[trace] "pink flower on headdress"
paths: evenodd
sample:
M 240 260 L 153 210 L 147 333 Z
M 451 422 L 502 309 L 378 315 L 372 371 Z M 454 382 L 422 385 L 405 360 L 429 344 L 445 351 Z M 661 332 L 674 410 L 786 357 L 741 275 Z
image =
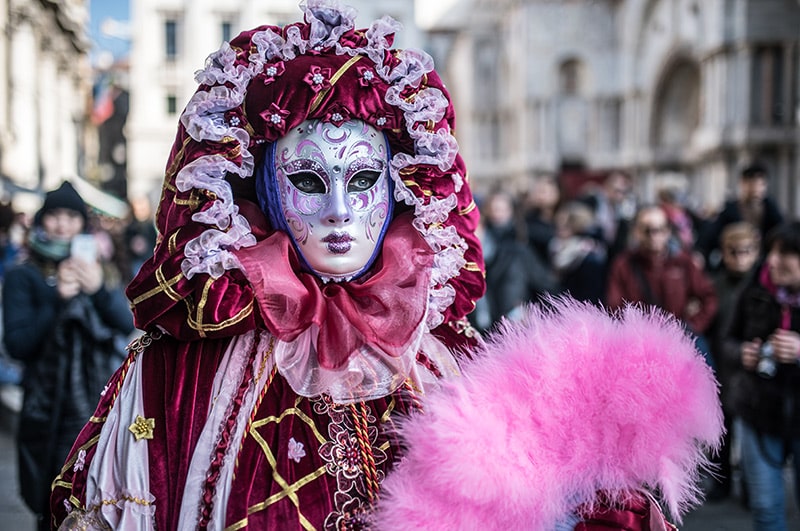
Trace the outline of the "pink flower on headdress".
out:
M 367 120 L 370 123 L 374 124 L 377 128 L 384 129 L 392 129 L 395 127 L 395 123 L 394 116 L 379 111 L 369 116 Z
M 323 121 L 332 123 L 338 127 L 351 119 L 351 114 L 348 109 L 340 104 L 336 103 L 336 104 L 331 105 L 327 112 Z
M 284 73 L 285 69 L 284 61 L 278 61 L 278 62 L 264 65 L 264 73 L 265 77 L 263 81 L 265 85 L 267 85 L 273 82 L 280 76 Z
M 234 127 L 238 127 L 241 123 L 241 119 L 237 112 L 233 111 L 229 111 L 224 114 L 226 123 Z
M 365 67 L 357 67 L 357 71 L 359 76 L 359 81 L 360 85 L 364 87 L 368 87 L 375 83 L 379 79 L 373 68 Z
M 285 131 L 286 127 L 286 118 L 290 115 L 289 111 L 281 109 L 278 105 L 273 102 L 267 110 L 260 112 L 260 116 L 265 120 L 267 126 L 277 129 L 282 135 Z
M 312 66 L 303 79 L 307 83 L 311 86 L 312 90 L 316 93 L 322 90 L 330 87 L 330 78 L 332 69 L 328 68 L 324 68 L 317 66 Z

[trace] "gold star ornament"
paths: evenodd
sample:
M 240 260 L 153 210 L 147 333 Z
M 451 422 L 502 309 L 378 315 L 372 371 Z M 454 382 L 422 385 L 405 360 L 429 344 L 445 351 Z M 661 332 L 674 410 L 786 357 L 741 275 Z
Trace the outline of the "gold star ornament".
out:
M 132 432 L 137 442 L 142 439 L 152 439 L 155 426 L 155 418 L 145 418 L 139 415 L 138 414 L 135 420 L 128 429 Z

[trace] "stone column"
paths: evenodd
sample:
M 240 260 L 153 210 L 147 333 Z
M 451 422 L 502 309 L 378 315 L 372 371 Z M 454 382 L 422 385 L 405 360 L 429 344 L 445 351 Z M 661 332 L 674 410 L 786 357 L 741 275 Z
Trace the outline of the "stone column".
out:
M 11 13 L 9 48 L 9 120 L 10 142 L 2 161 L 2 173 L 12 178 L 14 182 L 28 188 L 36 188 L 40 185 L 39 170 L 39 159 L 37 107 L 36 103 L 39 93 L 39 62 L 38 45 L 30 14 L 17 9 Z

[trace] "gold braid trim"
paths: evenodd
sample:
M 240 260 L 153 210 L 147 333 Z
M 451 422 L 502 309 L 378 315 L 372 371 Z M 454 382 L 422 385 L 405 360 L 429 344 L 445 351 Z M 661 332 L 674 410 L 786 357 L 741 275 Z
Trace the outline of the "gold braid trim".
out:
M 472 272 L 482 272 L 482 271 L 479 265 L 475 262 L 466 262 L 462 269 Z
M 348 70 L 357 62 L 364 57 L 360 55 L 355 55 L 342 65 L 338 71 L 330 78 L 330 87 L 319 92 L 313 100 L 308 113 L 309 115 L 316 111 L 324 98 L 343 75 Z
M 239 322 L 246 318 L 253 312 L 254 302 L 252 299 L 245 307 L 232 317 L 217 323 L 207 324 L 199 323 L 191 318 L 192 309 L 189 302 L 184 298 L 184 301 L 189 309 L 187 320 L 187 324 L 194 330 L 198 331 L 202 335 L 208 332 L 216 332 Z
M 367 494 L 370 502 L 374 502 L 378 495 L 379 487 L 377 469 L 372 449 L 372 445 L 369 439 L 367 415 L 366 405 L 362 402 L 359 409 L 355 404 L 350 404 L 353 419 L 362 460 L 362 467 L 364 474 L 367 490 Z
M 177 253 L 177 236 L 181 229 L 179 228 L 169 237 L 168 242 L 168 251 L 170 255 Z
M 470 213 L 477 208 L 477 206 L 473 199 L 467 206 L 462 209 L 459 210 L 458 213 L 463 216 L 468 214 Z
M 165 176 L 165 183 L 168 183 L 174 176 L 181 164 L 184 154 L 185 150 L 190 142 L 193 141 L 192 137 L 187 134 L 187 137 L 184 141 L 180 149 L 176 154 L 171 165 L 167 170 Z
M 132 304 L 134 306 L 162 292 L 163 292 L 172 300 L 177 302 L 183 298 L 171 288 L 175 285 L 183 278 L 182 272 L 169 280 L 165 279 L 161 267 L 163 266 L 159 266 L 156 271 L 156 277 L 159 283 L 158 287 L 152 289 L 133 299 Z

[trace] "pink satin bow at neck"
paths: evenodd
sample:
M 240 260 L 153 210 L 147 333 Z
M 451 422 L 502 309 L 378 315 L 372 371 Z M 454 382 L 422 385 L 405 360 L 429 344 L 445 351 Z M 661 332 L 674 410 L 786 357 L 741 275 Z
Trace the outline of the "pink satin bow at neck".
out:
M 277 231 L 254 246 L 236 251 L 248 279 L 253 285 L 260 314 L 268 330 L 281 341 L 292 341 L 313 324 L 318 325 L 317 358 L 320 366 L 334 370 L 343 366 L 351 355 L 364 345 L 372 345 L 395 357 L 402 355 L 413 335 L 425 318 L 433 252 L 410 222 L 410 216 L 402 215 L 393 221 L 385 236 L 380 256 L 369 274 L 354 281 L 324 284 L 313 274 L 300 271 L 299 260 L 287 234 Z

